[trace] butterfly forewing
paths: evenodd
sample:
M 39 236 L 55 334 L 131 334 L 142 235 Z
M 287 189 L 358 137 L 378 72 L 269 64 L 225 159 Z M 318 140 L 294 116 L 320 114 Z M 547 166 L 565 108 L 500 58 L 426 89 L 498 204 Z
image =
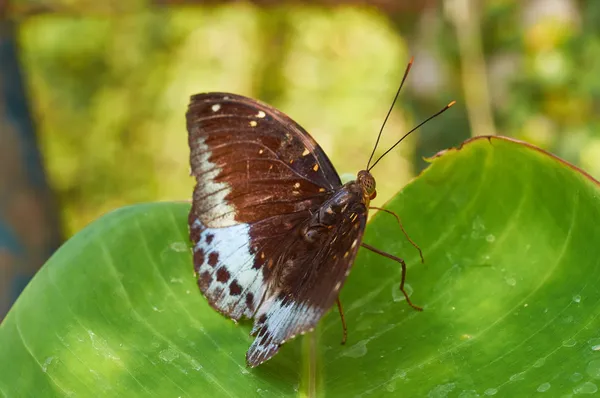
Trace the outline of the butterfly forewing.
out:
M 311 208 L 312 202 L 321 203 L 329 192 L 342 185 L 338 176 L 326 155 L 302 128 L 282 113 L 267 105 L 242 96 L 222 93 L 193 95 L 187 115 L 192 173 L 197 178 L 198 184 L 194 194 L 194 202 L 198 207 L 198 214 L 206 225 L 213 226 L 233 225 L 237 222 L 250 222 L 263 219 L 267 216 L 291 213 L 301 208 Z

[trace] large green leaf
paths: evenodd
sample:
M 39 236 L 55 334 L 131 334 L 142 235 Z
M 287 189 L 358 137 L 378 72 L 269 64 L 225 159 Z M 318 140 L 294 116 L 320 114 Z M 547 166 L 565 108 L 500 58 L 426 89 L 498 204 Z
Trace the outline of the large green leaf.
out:
M 197 289 L 192 271 L 186 224 L 188 204 L 168 203 L 139 205 L 118 210 L 98 220 L 65 244 L 27 287 L 0 328 L 0 392 L 7 396 L 112 396 L 129 397 L 326 395 L 333 396 L 381 395 L 474 397 L 487 395 L 528 396 L 542 391 L 552 396 L 596 392 L 600 377 L 600 190 L 597 183 L 574 168 L 534 148 L 517 142 L 497 138 L 477 139 L 433 159 L 432 165 L 387 205 L 402 216 L 406 229 L 424 251 L 426 262 L 420 265 L 415 249 L 407 244 L 392 216 L 378 214 L 369 225 L 365 241 L 394 254 L 403 255 L 409 266 L 408 280 L 414 302 L 426 308 L 421 314 L 408 308 L 398 290 L 400 271 L 395 262 L 362 250 L 341 295 L 349 327 L 349 344 L 340 347 L 341 328 L 337 312 L 330 312 L 313 335 L 287 343 L 275 358 L 255 370 L 246 368 L 243 356 L 251 341 L 248 323 L 237 325 L 211 310 Z

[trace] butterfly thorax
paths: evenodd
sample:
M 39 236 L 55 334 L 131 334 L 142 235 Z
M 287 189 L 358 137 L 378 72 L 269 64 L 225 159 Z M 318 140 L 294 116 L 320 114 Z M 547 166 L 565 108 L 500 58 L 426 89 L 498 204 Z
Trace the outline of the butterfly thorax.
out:
M 300 229 L 300 233 L 307 242 L 313 243 L 317 243 L 326 235 L 330 234 L 334 228 L 345 220 L 349 219 L 353 220 L 358 215 L 366 214 L 370 200 L 374 190 L 369 189 L 375 185 L 372 178 L 372 185 L 366 188 L 364 182 L 370 182 L 367 178 L 359 173 L 359 179 L 348 182 L 334 192 L 334 194 L 314 211 L 311 216 Z

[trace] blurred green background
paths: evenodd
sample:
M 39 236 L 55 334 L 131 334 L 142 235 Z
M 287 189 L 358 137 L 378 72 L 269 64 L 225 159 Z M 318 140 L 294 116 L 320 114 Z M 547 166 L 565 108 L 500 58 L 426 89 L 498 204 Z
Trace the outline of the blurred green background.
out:
M 347 1 L 234 1 L 152 0 L 94 2 L 86 0 L 0 0 L 0 22 L 11 26 L 27 100 L 47 178 L 48 199 L 57 205 L 44 209 L 59 216 L 48 234 L 67 238 L 104 213 L 130 203 L 163 200 L 190 200 L 193 182 L 189 176 L 188 153 L 184 116 L 190 94 L 209 91 L 229 91 L 259 98 L 284 111 L 313 134 L 343 176 L 363 168 L 410 56 L 415 56 L 415 64 L 384 134 L 379 154 L 413 126 L 455 99 L 457 105 L 412 136 L 374 169 L 379 195 L 374 205 L 381 205 L 427 165 L 424 158 L 475 135 L 498 134 L 526 140 L 586 169 L 593 177 L 600 177 L 599 97 L 600 93 L 600 1 L 544 0 Z M 0 275 L 7 280 L 26 267 L 31 276 L 44 257 L 23 260 L 4 246 L 0 232 Z M 19 222 L 0 211 L 8 228 Z M 40 239 L 29 230 L 18 239 Z M 0 112 L 0 129 L 6 129 L 7 123 Z M 10 142 L 2 140 L 0 144 L 9 149 Z M 3 197 L 15 193 L 6 188 Z

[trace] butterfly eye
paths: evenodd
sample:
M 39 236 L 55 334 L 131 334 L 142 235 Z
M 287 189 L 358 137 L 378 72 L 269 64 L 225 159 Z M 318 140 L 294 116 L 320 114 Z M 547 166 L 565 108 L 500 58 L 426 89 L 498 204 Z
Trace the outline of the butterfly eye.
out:
M 371 174 L 367 170 L 363 170 L 358 173 L 357 178 L 358 182 L 363 188 L 366 192 L 370 199 L 375 198 L 376 194 L 376 184 L 375 180 Z

